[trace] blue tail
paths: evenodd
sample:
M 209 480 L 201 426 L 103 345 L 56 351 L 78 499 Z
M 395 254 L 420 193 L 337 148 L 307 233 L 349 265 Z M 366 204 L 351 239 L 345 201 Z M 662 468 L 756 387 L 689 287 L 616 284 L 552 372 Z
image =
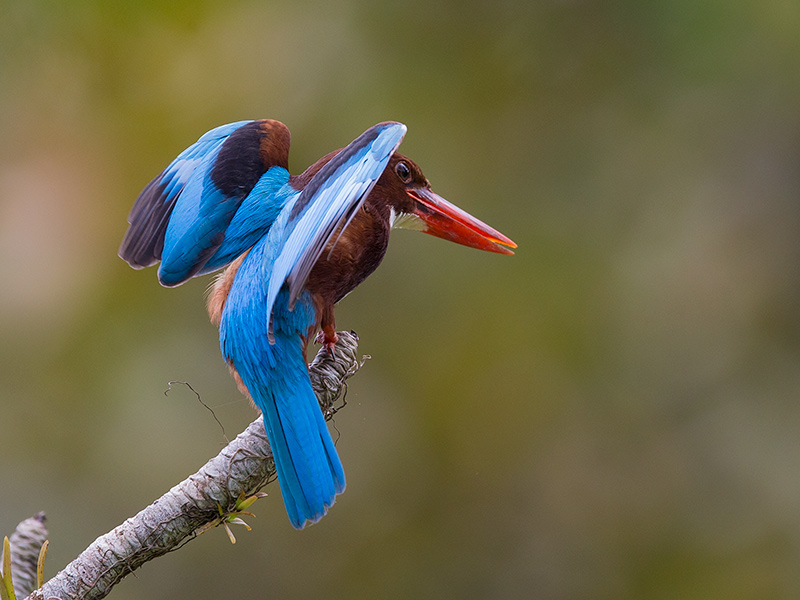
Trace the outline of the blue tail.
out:
M 278 358 L 278 370 L 270 370 L 269 386 L 250 385 L 240 367 L 239 372 L 251 393 L 252 398 L 262 412 L 267 433 L 272 449 L 281 490 L 289 519 L 295 528 L 302 528 L 309 522 L 317 522 L 334 502 L 336 495 L 345 491 L 345 478 L 342 466 L 316 398 L 311 387 L 299 337 L 288 339 L 276 332 L 276 344 L 272 347 Z
M 284 289 L 279 295 L 272 313 L 274 345 L 269 342 L 269 320 L 265 313 L 265 301 L 262 260 L 266 244 L 263 240 L 251 250 L 239 269 L 227 299 L 220 326 L 221 350 L 226 359 L 233 363 L 255 403 L 262 411 L 265 427 L 272 449 L 281 490 L 289 518 L 295 529 L 320 519 L 334 503 L 336 495 L 345 491 L 345 478 L 343 469 L 309 379 L 302 338 L 316 321 L 313 304 L 307 292 L 300 296 L 292 312 L 287 308 L 288 290 Z

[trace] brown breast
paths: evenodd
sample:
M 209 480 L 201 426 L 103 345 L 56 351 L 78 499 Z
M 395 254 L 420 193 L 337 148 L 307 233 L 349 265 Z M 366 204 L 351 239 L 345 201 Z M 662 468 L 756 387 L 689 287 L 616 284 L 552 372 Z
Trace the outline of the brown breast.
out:
M 309 275 L 306 287 L 318 300 L 329 306 L 333 305 L 356 287 L 379 266 L 388 246 L 389 230 L 388 219 L 380 214 L 377 208 L 367 200 L 359 210 L 342 236 L 336 241 L 338 234 L 334 235 Z

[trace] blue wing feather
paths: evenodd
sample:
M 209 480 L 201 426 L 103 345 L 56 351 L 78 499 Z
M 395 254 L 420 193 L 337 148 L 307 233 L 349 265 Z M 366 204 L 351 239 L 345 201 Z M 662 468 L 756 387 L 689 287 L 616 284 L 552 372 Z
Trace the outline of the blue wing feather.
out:
M 264 266 L 271 271 L 267 292 L 267 315 L 271 314 L 271 308 L 284 282 L 289 282 L 289 302 L 290 308 L 299 295 L 311 270 L 329 241 L 339 228 L 347 225 L 375 184 L 405 135 L 406 129 L 404 124 L 391 122 L 376 125 L 366 131 L 332 159 L 318 172 L 296 200 L 283 209 L 289 214 L 282 220 L 285 231 L 279 254 L 271 261 L 265 261 Z
M 224 141 L 229 135 L 251 121 L 239 121 L 212 129 L 183 151 L 155 178 L 144 189 L 135 202 L 128 217 L 130 226 L 124 237 L 118 254 L 134 268 L 143 268 L 152 265 L 161 260 L 165 233 L 177 199 L 206 156 L 215 155 Z
M 196 275 L 210 273 L 228 264 L 252 246 L 264 236 L 288 201 L 299 193 L 289 183 L 289 172 L 279 167 L 273 167 L 266 172 L 238 208 L 225 232 L 225 238 L 222 244 Z
M 263 235 L 266 226 L 264 215 L 276 216 L 287 194 L 277 199 L 275 210 L 270 209 L 271 194 L 279 192 L 289 179 L 287 167 L 290 134 L 283 123 L 267 120 L 241 121 L 213 129 L 184 151 L 141 193 L 129 217 L 130 226 L 120 250 L 120 256 L 137 268 L 148 266 L 160 260 L 159 279 L 166 286 L 179 285 L 194 276 L 222 267 L 255 243 Z M 253 225 L 248 226 L 240 220 L 232 242 L 222 248 L 229 236 L 229 227 L 242 204 L 250 208 L 245 211 L 249 217 L 258 209 Z M 259 185 L 262 179 L 272 171 L 277 171 L 263 185 Z M 263 197 L 255 198 L 253 193 L 260 193 Z
M 223 241 L 225 229 L 232 219 L 242 199 L 234 197 L 226 197 L 216 186 L 210 176 L 221 145 L 204 157 L 198 166 L 193 171 L 176 202 L 172 215 L 166 228 L 162 261 L 158 274 L 161 283 L 168 286 L 177 285 L 192 277 L 210 258 Z

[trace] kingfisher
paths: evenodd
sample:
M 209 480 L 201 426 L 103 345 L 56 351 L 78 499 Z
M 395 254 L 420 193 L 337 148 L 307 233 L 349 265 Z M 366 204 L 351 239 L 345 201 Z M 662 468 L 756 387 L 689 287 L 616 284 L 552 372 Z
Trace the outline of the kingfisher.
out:
M 418 165 L 397 151 L 408 128 L 400 122 L 383 122 L 371 127 L 345 147 L 323 156 L 298 176 L 288 172 L 290 133 L 285 124 L 272 119 L 238 121 L 212 129 L 181 153 L 143 189 L 131 209 L 119 256 L 137 270 L 159 263 L 158 278 L 162 286 L 177 286 L 192 278 L 223 269 L 212 285 L 207 304 L 211 321 L 219 327 L 221 352 L 240 390 L 260 409 L 274 458 L 279 485 L 290 522 L 297 530 L 320 519 L 345 489 L 345 473 L 309 380 L 305 351 L 313 339 L 333 350 L 337 341 L 334 306 L 377 268 L 386 252 L 391 228 L 413 229 L 468 246 L 502 254 L 513 254 L 514 241 L 434 193 Z

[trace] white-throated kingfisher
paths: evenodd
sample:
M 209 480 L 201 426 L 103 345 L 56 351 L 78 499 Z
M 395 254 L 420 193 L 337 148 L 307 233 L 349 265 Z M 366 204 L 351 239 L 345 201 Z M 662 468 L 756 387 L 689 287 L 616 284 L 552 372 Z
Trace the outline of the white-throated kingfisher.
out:
M 193 277 L 227 267 L 214 283 L 209 299 L 209 317 L 219 326 L 221 350 L 241 391 L 261 410 L 289 520 L 296 529 L 319 520 L 346 486 L 343 469 L 308 378 L 306 347 L 319 331 L 320 342 L 335 347 L 334 305 L 376 269 L 386 252 L 390 228 L 410 228 L 482 250 L 508 254 L 517 246 L 508 238 L 435 194 L 416 163 L 395 152 L 407 130 L 403 124 L 389 121 L 373 126 L 344 148 L 325 155 L 298 176 L 288 174 L 289 131 L 282 123 L 272 120 L 240 121 L 213 129 L 188 148 L 142 190 L 130 213 L 128 228 L 118 254 L 136 269 L 162 262 L 157 275 L 164 286 L 176 286 Z

